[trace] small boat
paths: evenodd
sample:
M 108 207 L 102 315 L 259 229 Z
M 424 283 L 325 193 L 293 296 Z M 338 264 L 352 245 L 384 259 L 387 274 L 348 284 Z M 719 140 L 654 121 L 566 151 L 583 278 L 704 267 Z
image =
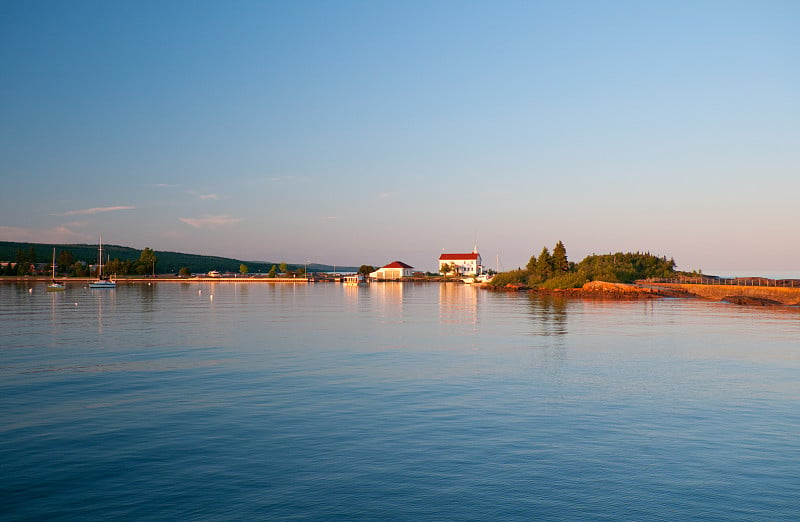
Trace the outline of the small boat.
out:
M 462 278 L 462 281 L 467 284 L 484 284 L 490 282 L 493 276 L 486 273 L 483 273 L 478 275 Z
M 360 274 L 356 274 L 342 277 L 342 281 L 344 285 L 353 286 L 366 286 L 367 282 L 363 275 L 359 273 Z
M 56 267 L 55 248 L 53 248 L 52 276 L 52 282 L 47 286 L 46 291 L 50 292 L 61 291 L 65 291 L 65 286 L 63 283 L 56 281 Z
M 102 238 L 100 238 L 99 247 L 98 279 L 94 281 L 89 284 L 89 288 L 102 289 L 107 289 L 116 288 L 116 282 L 112 280 L 111 281 L 108 277 L 104 277 L 102 271 L 103 267 L 102 260 Z

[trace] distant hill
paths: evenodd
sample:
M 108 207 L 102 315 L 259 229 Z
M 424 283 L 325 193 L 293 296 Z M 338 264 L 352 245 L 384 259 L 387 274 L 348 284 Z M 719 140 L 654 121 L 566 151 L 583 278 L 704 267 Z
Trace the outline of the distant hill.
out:
M 203 273 L 213 270 L 224 272 L 238 272 L 241 264 L 246 264 L 250 273 L 268 272 L 274 264 L 280 266 L 280 262 L 250 261 L 221 257 L 163 251 L 155 251 L 157 262 L 157 273 L 176 273 L 182 267 L 186 267 L 193 273 Z M 82 260 L 90 264 L 96 263 L 98 252 L 98 245 L 84 244 L 54 244 L 11 242 L 0 241 L 0 261 L 15 261 L 18 249 L 29 251 L 32 247 L 36 254 L 36 262 L 49 263 L 52 258 L 52 250 L 56 247 L 57 254 L 63 251 L 70 251 L 76 260 Z M 135 261 L 139 259 L 141 250 L 123 246 L 103 244 L 103 252 L 111 259 L 130 260 Z M 308 265 L 308 272 L 332 272 L 334 266 L 314 263 Z M 358 271 L 358 267 L 347 267 L 337 266 L 336 270 L 340 272 Z M 305 265 L 287 263 L 289 269 L 294 270 Z

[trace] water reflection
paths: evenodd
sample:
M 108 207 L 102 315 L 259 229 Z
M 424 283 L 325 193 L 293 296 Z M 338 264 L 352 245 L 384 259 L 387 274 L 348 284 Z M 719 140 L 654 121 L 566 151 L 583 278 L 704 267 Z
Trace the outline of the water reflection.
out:
M 107 308 L 112 309 L 116 305 L 117 291 L 116 289 L 100 289 L 98 290 L 88 289 L 90 294 L 90 298 L 94 301 L 97 312 L 97 330 L 98 334 L 102 334 L 105 326 L 104 315 L 104 309 Z
M 439 285 L 439 315 L 441 323 L 478 324 L 478 312 L 479 308 L 478 304 L 479 296 L 483 294 L 481 290 L 469 285 L 448 283 L 443 283 Z
M 148 284 L 135 285 L 139 298 L 141 302 L 140 306 L 142 311 L 146 317 L 152 317 L 153 312 L 156 310 L 156 301 L 158 284 L 146 283 Z
M 528 315 L 532 319 L 533 351 L 531 352 L 530 367 L 538 372 L 545 371 L 556 383 L 560 378 L 564 363 L 567 359 L 567 349 L 569 329 L 568 322 L 568 309 L 575 304 L 562 296 L 532 294 L 527 297 L 529 306 Z
M 374 297 L 376 305 L 377 304 L 380 316 L 385 319 L 389 319 L 395 321 L 402 321 L 404 299 L 406 291 L 405 283 L 399 282 L 383 282 L 370 285 L 370 292 Z
M 562 336 L 568 334 L 567 315 L 567 310 L 569 306 L 568 300 L 562 296 L 530 294 L 529 298 L 530 304 L 530 314 L 534 321 L 536 328 L 534 331 L 535 335 L 550 336 Z

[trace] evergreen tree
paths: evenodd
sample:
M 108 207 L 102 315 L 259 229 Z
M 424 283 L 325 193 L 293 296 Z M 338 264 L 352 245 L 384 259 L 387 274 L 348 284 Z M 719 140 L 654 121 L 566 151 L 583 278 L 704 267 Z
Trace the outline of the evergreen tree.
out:
M 569 271 L 570 267 L 567 257 L 566 249 L 564 245 L 560 240 L 554 247 L 552 258 L 552 266 L 555 274 L 559 275 Z
M 531 273 L 531 274 L 536 273 L 537 269 L 537 257 L 535 254 L 530 257 L 529 261 L 526 266 L 527 271 Z
M 540 281 L 544 281 L 553 276 L 553 259 L 547 247 L 543 247 L 541 252 L 536 261 L 536 269 L 535 274 Z
M 276 265 L 272 265 L 272 266 L 267 275 L 270 278 L 275 278 L 277 274 L 278 270 L 278 268 Z

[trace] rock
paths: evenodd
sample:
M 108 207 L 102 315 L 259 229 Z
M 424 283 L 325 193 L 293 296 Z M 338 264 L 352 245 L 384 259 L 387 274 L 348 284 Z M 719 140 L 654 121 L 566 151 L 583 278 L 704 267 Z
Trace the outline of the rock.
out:
M 781 302 L 769 299 L 756 297 L 744 296 L 728 296 L 721 299 L 721 301 L 736 305 L 757 306 L 769 306 L 784 305 Z
M 600 281 L 592 281 L 583 285 L 582 290 L 584 291 L 601 292 L 626 293 L 652 293 L 653 289 L 640 287 L 635 285 L 619 283 L 612 283 Z

